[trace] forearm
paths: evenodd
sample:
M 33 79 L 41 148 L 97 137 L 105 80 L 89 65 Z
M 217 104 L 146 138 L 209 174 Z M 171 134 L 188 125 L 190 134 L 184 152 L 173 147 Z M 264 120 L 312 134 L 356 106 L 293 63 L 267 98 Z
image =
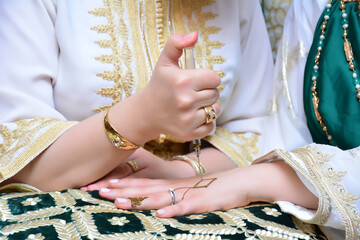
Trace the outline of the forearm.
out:
M 57 190 L 67 188 L 75 188 L 92 182 L 104 176 L 127 158 L 135 151 L 122 150 L 115 148 L 106 136 L 104 128 L 104 113 L 99 113 L 91 117 L 82 121 L 69 129 L 64 133 L 40 155 L 17 174 L 4 183 L 20 182 L 29 184 L 37 187 L 43 190 Z M 109 120 L 119 132 L 127 139 L 137 144 L 142 144 L 149 139 L 152 135 L 146 135 L 146 128 L 139 128 L 140 123 L 126 113 L 128 108 L 123 101 L 122 105 L 114 106 L 109 113 Z M 131 117 L 132 121 L 127 121 L 126 117 Z M 142 132 L 142 138 L 136 136 L 141 135 L 137 132 Z
M 200 162 L 202 163 L 205 168 L 207 174 L 224 171 L 232 169 L 237 167 L 235 163 L 223 152 L 216 148 L 212 147 L 208 147 L 201 150 L 200 158 Z M 196 154 L 195 152 L 190 152 L 189 156 L 194 159 L 197 159 Z
M 257 164 L 249 166 L 249 171 L 247 171 L 247 176 L 249 183 L 249 198 L 251 202 L 262 201 L 272 202 L 277 201 L 287 201 L 300 206 L 311 209 L 317 209 L 318 205 L 318 198 L 309 191 L 301 181 L 294 170 L 287 164 L 283 161 L 273 161 L 275 162 Z

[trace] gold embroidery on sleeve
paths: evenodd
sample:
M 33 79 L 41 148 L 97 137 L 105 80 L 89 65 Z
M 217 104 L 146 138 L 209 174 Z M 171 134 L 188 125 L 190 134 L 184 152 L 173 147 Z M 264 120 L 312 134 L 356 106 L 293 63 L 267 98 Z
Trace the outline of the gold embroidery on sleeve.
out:
M 342 179 L 345 176 L 346 172 L 338 172 L 329 164 L 327 162 L 333 155 L 326 154 L 321 152 L 319 147 L 312 147 L 308 146 L 300 149 L 310 155 L 313 161 L 311 166 L 315 166 L 315 171 L 321 174 L 321 179 L 319 179 L 322 185 L 324 185 L 326 190 L 330 197 L 332 202 L 337 210 L 342 220 L 345 227 L 346 235 L 346 239 L 360 239 L 360 234 L 359 230 L 360 228 L 360 215 L 355 205 L 357 200 L 360 199 L 360 196 L 352 194 L 346 191 L 345 187 L 339 183 Z
M 167 39 L 174 31 L 178 33 L 185 33 L 196 31 L 199 33 L 199 41 L 196 46 L 195 50 L 196 60 L 199 67 L 213 68 L 217 64 L 221 65 L 226 61 L 222 56 L 214 55 L 211 50 L 221 48 L 225 45 L 218 41 L 210 41 L 210 34 L 218 34 L 221 28 L 216 26 L 206 26 L 207 21 L 215 19 L 217 15 L 203 9 L 213 4 L 215 0 L 201 0 L 193 1 L 187 0 L 183 1 L 177 0 L 158 0 L 154 1 L 140 0 L 103 0 L 104 6 L 88 12 L 96 17 L 105 17 L 108 22 L 104 25 L 98 25 L 91 28 L 104 36 L 102 40 L 96 41 L 96 44 L 103 48 L 111 50 L 111 54 L 107 55 L 102 55 L 96 58 L 100 62 L 113 65 L 113 70 L 102 72 L 96 75 L 106 80 L 115 82 L 113 87 L 100 89 L 96 92 L 104 97 L 108 97 L 112 99 L 111 106 L 138 91 L 142 90 L 146 86 L 157 61 Z M 147 144 L 149 150 L 157 153 L 161 152 L 165 158 L 173 156 L 173 149 L 175 148 L 178 154 L 179 146 L 173 146 L 171 139 L 161 146 L 161 144 L 154 142 Z M 225 72 L 217 67 L 217 71 L 221 77 L 225 76 Z M 94 111 L 103 111 L 110 106 L 101 106 Z M 218 90 L 222 91 L 224 86 L 220 85 Z
M 248 137 L 243 134 L 239 133 L 232 133 L 226 129 L 221 127 L 218 127 L 213 135 L 207 137 L 204 139 L 226 154 L 240 166 L 246 166 L 250 164 L 256 157 L 259 151 L 256 145 L 259 139 L 258 135 L 255 134 Z
M 7 125 L 0 125 L 0 137 L 4 140 L 0 145 L 0 182 L 14 175 L 37 156 L 54 141 L 59 136 L 67 129 L 75 124 L 75 122 L 65 122 L 55 119 L 51 119 L 35 118 L 37 119 L 25 120 L 19 120 Z
M 322 225 L 327 221 L 332 211 L 331 200 L 322 185 L 319 185 L 316 177 L 312 171 L 308 171 L 303 168 L 298 162 L 293 160 L 293 156 L 286 151 L 282 150 L 276 150 L 276 153 L 283 159 L 293 168 L 298 172 L 300 172 L 312 185 L 315 189 L 319 196 L 318 210 L 313 218 L 307 222 L 315 224 Z M 303 161 L 309 163 L 309 156 L 304 154 L 303 152 L 295 149 L 292 153 Z
M 96 58 L 96 60 L 113 65 L 113 71 L 107 71 L 97 74 L 97 76 L 102 77 L 104 80 L 113 81 L 115 85 L 111 88 L 103 88 L 97 91 L 98 94 L 105 97 L 109 97 L 113 99 L 112 105 L 131 95 L 134 85 L 134 79 L 131 66 L 132 58 L 132 54 L 128 44 L 128 29 L 123 17 L 125 10 L 121 0 L 104 0 L 104 7 L 89 11 L 90 14 L 107 18 L 107 25 L 100 25 L 90 28 L 100 33 L 105 33 L 109 35 L 110 40 L 100 40 L 95 42 L 102 48 L 109 48 L 113 53 L 109 55 L 102 55 Z M 93 110 L 100 113 L 111 106 L 104 106 Z M 120 46 L 119 37 L 123 44 Z
M 360 229 L 360 216 L 355 205 L 360 196 L 347 192 L 343 185 L 339 183 L 347 172 L 337 172 L 328 162 L 334 155 L 322 153 L 319 146 L 313 147 L 307 146 L 302 148 L 296 149 L 293 153 L 298 155 L 304 162 L 310 175 L 306 178 L 313 184 L 319 195 L 319 208 L 315 217 L 310 222 L 322 225 L 326 223 L 331 213 L 331 203 L 334 205 L 342 220 L 346 231 L 346 239 L 359 239 L 359 234 L 358 229 Z M 294 162 L 290 156 L 284 158 L 284 160 L 293 166 Z M 303 175 L 306 177 L 307 174 Z
M 175 0 L 158 0 L 154 1 L 138 0 L 103 0 L 104 7 L 94 9 L 88 13 L 98 17 L 105 17 L 108 22 L 104 25 L 98 25 L 91 28 L 99 33 L 108 35 L 107 39 L 100 40 L 95 42 L 99 47 L 112 50 L 110 55 L 102 55 L 95 59 L 101 62 L 113 65 L 113 70 L 96 74 L 105 80 L 114 82 L 114 86 L 109 88 L 102 88 L 96 92 L 102 96 L 112 98 L 111 106 L 145 87 L 166 40 L 174 30 L 179 33 L 184 33 L 192 31 L 199 31 L 200 39 L 195 49 L 196 61 L 200 67 L 204 67 L 213 68 L 215 64 L 223 64 L 226 60 L 220 56 L 216 56 L 212 54 L 212 49 L 216 49 L 221 48 L 224 44 L 217 41 L 211 41 L 209 37 L 212 34 L 217 34 L 221 28 L 214 26 L 206 26 L 206 22 L 215 18 L 217 15 L 210 12 L 203 12 L 203 7 L 212 5 L 216 1 L 210 0 L 185 1 Z M 94 111 L 103 111 L 110 106 L 101 106 Z M 217 70 L 220 76 L 225 77 L 224 70 Z M 223 86 L 218 87 L 222 90 Z

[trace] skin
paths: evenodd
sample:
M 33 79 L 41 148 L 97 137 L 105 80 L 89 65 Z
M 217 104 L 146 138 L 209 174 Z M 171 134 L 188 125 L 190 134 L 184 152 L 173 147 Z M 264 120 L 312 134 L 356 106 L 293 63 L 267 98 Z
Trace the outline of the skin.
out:
M 311 209 L 317 209 L 318 205 L 318 198 L 314 195 L 305 187 L 292 168 L 283 161 L 274 161 L 276 162 L 264 163 L 234 169 L 219 173 L 206 175 L 204 178 L 217 178 L 208 188 L 192 189 L 186 194 L 184 199 L 180 199 L 186 189 L 175 190 L 177 197 L 177 204 L 171 206 L 172 200 L 168 190 L 170 188 L 175 189 L 179 187 L 192 186 L 199 181 L 199 178 L 193 178 L 170 180 L 138 179 L 112 179 L 109 183 L 111 188 L 101 188 L 100 195 L 104 198 L 115 201 L 117 207 L 123 209 L 132 209 L 129 197 L 139 197 L 144 196 L 149 197 L 144 200 L 140 206 L 134 209 L 142 210 L 157 209 L 157 217 L 164 218 L 229 209 L 249 205 L 250 203 L 262 201 L 265 202 L 284 201 L 288 201 L 300 206 Z
M 113 106 L 109 113 L 109 121 L 121 135 L 134 144 L 141 145 L 148 141 L 156 138 L 162 133 L 167 133 L 179 139 L 188 140 L 204 137 L 213 130 L 215 124 L 204 124 L 205 114 L 202 107 L 212 105 L 218 113 L 221 109 L 216 102 L 219 96 L 219 92 L 216 87 L 220 85 L 220 78 L 215 71 L 208 69 L 183 70 L 178 67 L 178 60 L 181 56 L 183 48 L 192 46 L 196 43 L 198 36 L 196 32 L 186 35 L 174 34 L 168 40 L 159 58 L 148 85 L 145 89 Z M 12 183 L 26 183 L 45 191 L 58 190 L 70 188 L 78 188 L 100 179 L 126 161 L 135 151 L 121 150 L 114 147 L 109 141 L 104 131 L 103 123 L 104 113 L 98 113 L 80 122 L 68 130 L 62 135 L 40 155 L 14 176 L 4 182 L 0 186 Z
M 117 178 L 117 179 L 126 178 L 140 178 L 163 179 L 171 179 L 184 178 L 196 176 L 194 169 L 191 165 L 183 161 L 165 161 L 142 148 L 131 155 L 128 159 L 128 161 L 133 160 L 138 164 L 140 170 L 138 172 L 134 173 L 128 164 L 121 164 L 111 172 L 103 178 L 87 186 L 82 187 L 81 190 L 100 190 L 101 188 L 110 187 L 109 180 Z M 222 152 L 217 149 L 212 147 L 209 147 L 201 150 L 201 162 L 206 169 L 208 174 L 218 172 L 224 171 L 236 168 L 236 166 L 234 162 Z M 195 153 L 190 153 L 188 156 L 196 159 Z

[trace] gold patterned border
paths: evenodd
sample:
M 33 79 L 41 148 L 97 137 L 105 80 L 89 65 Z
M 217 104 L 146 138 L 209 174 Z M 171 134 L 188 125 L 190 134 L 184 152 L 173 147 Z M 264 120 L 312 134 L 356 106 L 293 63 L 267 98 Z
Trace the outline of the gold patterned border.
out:
M 258 143 L 259 137 L 256 133 L 248 137 L 243 134 L 239 133 L 233 133 L 222 127 L 217 127 L 214 134 L 206 137 L 205 140 L 207 141 L 230 157 L 234 162 L 240 166 L 246 166 L 250 164 L 256 157 L 259 151 L 256 145 Z
M 351 194 L 345 190 L 344 186 L 339 183 L 347 172 L 338 172 L 327 162 L 335 155 L 326 154 L 321 151 L 319 146 L 314 147 L 306 146 L 307 147 L 300 148 L 293 151 L 305 164 L 310 174 L 307 178 L 317 190 L 320 197 L 320 201 L 319 208 L 316 215 L 311 222 L 316 221 L 317 224 L 325 224 L 331 212 L 331 206 L 330 201 L 335 207 L 340 216 L 345 227 L 346 235 L 346 239 L 359 239 L 360 237 L 358 229 L 360 229 L 360 216 L 355 205 L 360 196 Z M 285 161 L 292 166 L 294 166 L 294 162 L 291 157 L 287 156 L 280 151 L 276 152 L 282 156 Z M 305 172 L 301 170 L 300 173 Z
M 114 81 L 113 87 L 100 89 L 96 92 L 104 97 L 112 98 L 111 106 L 131 95 L 135 90 L 138 91 L 145 87 L 166 40 L 173 32 L 184 33 L 195 31 L 199 32 L 199 41 L 196 45 L 195 50 L 195 56 L 198 66 L 205 67 L 213 69 L 214 64 L 223 64 L 226 60 L 221 56 L 213 55 L 211 50 L 220 48 L 225 45 L 218 41 L 210 41 L 209 35 L 218 33 L 222 28 L 214 26 L 207 26 L 206 22 L 217 17 L 217 15 L 210 12 L 203 12 L 203 7 L 212 5 L 215 1 L 213 0 L 199 0 L 195 1 L 187 0 L 165 0 L 147 1 L 141 0 L 137 1 L 131 0 L 103 0 L 104 7 L 99 8 L 89 11 L 90 14 L 99 17 L 105 17 L 108 22 L 104 25 L 98 25 L 90 28 L 98 33 L 108 35 L 108 39 L 99 40 L 95 42 L 98 46 L 111 50 L 111 54 L 96 57 L 96 60 L 104 63 L 113 65 L 113 70 L 99 73 L 96 75 L 107 81 Z M 103 106 L 93 110 L 97 112 L 106 110 L 109 106 Z M 224 70 L 216 70 L 221 77 L 225 76 Z M 125 11 L 129 21 L 125 22 Z M 221 90 L 225 87 L 221 85 L 219 88 Z
M 31 136 L 23 137 L 25 142 L 21 143 L 18 147 L 10 150 L 2 152 L 2 157 L 10 154 L 15 158 L 10 160 L 8 165 L 1 168 L 0 172 L 0 176 L 2 181 L 11 177 L 21 170 L 25 166 L 36 157 L 45 149 L 51 144 L 65 131 L 69 128 L 78 122 L 58 122 L 52 126 L 44 133 L 38 137 L 34 140 L 29 137 Z M 43 122 L 60 121 L 54 119 L 37 119 L 37 121 Z M 15 151 L 19 151 L 18 150 L 23 147 L 27 148 L 21 152 L 19 156 L 15 156 Z M 20 128 L 24 127 L 24 121 L 18 121 L 19 127 Z M 8 138 L 12 138 L 12 135 L 9 135 Z M 35 127 L 35 131 L 40 130 Z M 39 127 L 42 127 L 41 123 Z
M 308 173 L 308 171 L 303 168 L 298 162 L 293 160 L 293 156 L 284 150 L 275 150 L 276 154 L 279 156 L 288 164 L 295 170 L 303 175 L 312 185 L 315 189 L 319 196 L 318 210 L 316 212 L 315 216 L 311 219 L 306 221 L 315 224 L 322 225 L 326 223 L 332 211 L 331 199 L 330 198 L 323 186 L 318 184 L 317 179 L 313 172 Z M 299 150 L 293 150 L 293 154 L 306 163 L 310 163 L 309 162 L 308 156 L 303 154 L 303 152 Z

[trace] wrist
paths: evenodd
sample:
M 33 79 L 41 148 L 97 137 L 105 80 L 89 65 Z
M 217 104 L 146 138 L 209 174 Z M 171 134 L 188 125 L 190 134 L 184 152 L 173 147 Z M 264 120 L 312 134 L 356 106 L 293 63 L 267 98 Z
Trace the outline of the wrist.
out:
M 144 117 L 140 106 L 139 108 L 137 102 L 139 97 L 132 96 L 128 98 L 117 104 L 112 107 L 108 117 L 113 126 L 121 133 L 124 138 L 137 145 L 143 145 L 147 142 L 158 137 L 160 133 L 156 132 L 153 128 L 149 117 Z
M 249 203 L 260 202 L 274 202 L 275 200 L 274 195 L 274 191 L 270 188 L 272 188 L 271 183 L 272 180 L 267 178 L 269 174 L 266 170 L 267 170 L 266 166 L 261 166 L 262 164 L 254 165 L 243 167 L 242 166 L 243 172 L 239 174 L 243 177 L 239 180 L 247 182 L 245 185 L 245 190 L 246 198 Z
M 203 175 L 207 174 L 206 173 L 204 166 L 196 160 L 188 156 L 184 155 L 179 155 L 172 157 L 169 161 L 174 163 L 179 167 L 179 171 L 181 174 L 180 178 L 191 177 Z

